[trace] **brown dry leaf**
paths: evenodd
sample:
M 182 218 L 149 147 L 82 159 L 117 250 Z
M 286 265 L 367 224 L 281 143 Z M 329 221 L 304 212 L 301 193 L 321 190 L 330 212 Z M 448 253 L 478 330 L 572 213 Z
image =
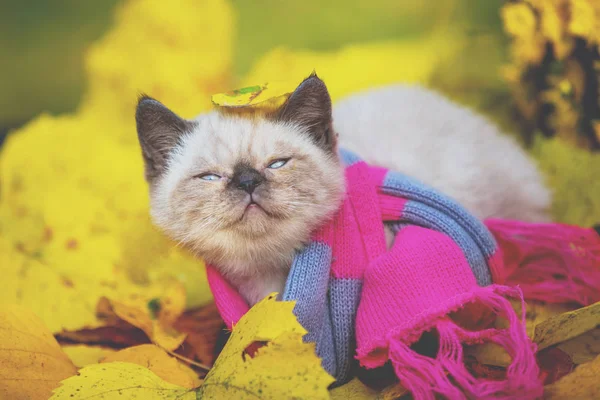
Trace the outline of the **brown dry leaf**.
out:
M 600 301 L 589 306 L 582 308 L 553 317 L 535 326 L 534 342 L 538 343 L 538 348 L 542 349 L 555 344 L 563 342 L 596 328 L 600 323 Z
M 188 311 L 182 314 L 178 320 L 173 325 L 175 329 L 187 335 L 183 345 L 180 350 L 186 357 L 198 360 L 201 364 L 211 365 L 215 362 L 216 354 L 215 349 L 219 334 L 225 326 L 214 302 L 206 306 L 199 309 Z
M 110 355 L 103 359 L 102 363 L 114 362 L 118 361 L 136 364 L 147 368 L 165 381 L 180 386 L 188 388 L 193 388 L 198 387 L 201 382 L 194 371 L 174 358 L 170 356 L 162 349 L 155 345 L 150 344 L 146 344 L 125 349 Z
M 540 377 L 543 381 L 545 385 L 550 384 L 554 382 L 573 371 L 574 364 L 571 358 L 568 354 L 556 347 L 551 347 L 543 350 L 536 354 L 537 362 L 540 368 Z
M 559 348 L 570 356 L 575 364 L 583 364 L 592 361 L 596 356 L 600 355 L 600 327 L 599 327 L 566 341 L 556 346 Z
M 596 399 L 600 398 L 600 355 L 591 362 L 583 364 L 577 367 L 575 371 L 556 382 L 545 387 L 544 399 L 553 399 L 557 400 L 572 399 Z
M 378 392 L 370 388 L 361 382 L 358 378 L 354 378 L 354 379 L 347 383 L 339 387 L 335 388 L 330 391 L 330 396 L 331 400 L 374 400 L 378 398 Z
M 47 399 L 51 394 L 52 389 L 58 387 L 60 381 L 76 374 L 77 370 L 69 358 L 62 350 L 49 330 L 38 317 L 26 308 L 15 305 L 4 305 L 0 311 L 0 398 L 13 400 L 28 399 Z

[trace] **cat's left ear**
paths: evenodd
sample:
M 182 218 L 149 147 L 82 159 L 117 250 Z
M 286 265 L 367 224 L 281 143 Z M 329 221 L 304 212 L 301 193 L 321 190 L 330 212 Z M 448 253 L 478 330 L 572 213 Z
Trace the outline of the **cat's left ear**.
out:
M 325 84 L 314 72 L 298 86 L 281 108 L 276 117 L 278 121 L 294 123 L 304 129 L 310 136 L 313 141 L 325 150 L 335 152 L 337 143 L 336 136 L 332 126 L 332 106 L 331 99 Z

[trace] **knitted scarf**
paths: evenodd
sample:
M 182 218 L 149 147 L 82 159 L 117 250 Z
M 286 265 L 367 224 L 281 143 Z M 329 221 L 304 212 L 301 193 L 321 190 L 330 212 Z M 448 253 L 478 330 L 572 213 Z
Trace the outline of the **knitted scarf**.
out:
M 340 384 L 350 379 L 356 358 L 362 367 L 375 368 L 390 362 L 402 384 L 418 399 L 434 399 L 437 394 L 451 399 L 474 398 L 538 398 L 543 390 L 535 357 L 535 346 L 526 335 L 524 302 L 521 288 L 501 285 L 527 266 L 531 271 L 526 285 L 533 298 L 553 301 L 552 292 L 558 287 L 564 289 L 565 280 L 577 267 L 579 274 L 592 274 L 596 280 L 572 282 L 578 294 L 568 295 L 565 289 L 561 300 L 576 300 L 586 304 L 598 299 L 600 242 L 593 231 L 573 227 L 566 237 L 578 240 L 578 247 L 592 250 L 587 258 L 568 257 L 569 251 L 561 253 L 563 257 L 552 257 L 554 264 L 550 273 L 545 273 L 546 263 L 536 256 L 557 248 L 565 238 L 561 226 L 532 225 L 496 220 L 487 223 L 510 251 L 510 268 L 504 265 L 505 258 L 490 230 L 451 199 L 402 174 L 368 165 L 352 153 L 342 150 L 340 154 L 346 166 L 346 197 L 338 213 L 314 234 L 313 240 L 295 256 L 282 298 L 296 301 L 294 313 L 308 332 L 304 340 L 314 342 L 324 367 Z M 494 381 L 474 378 L 466 368 L 463 357 L 463 345 L 491 342 L 504 347 L 512 359 L 504 380 Z M 208 278 L 218 309 L 229 328 L 249 309 L 242 298 L 214 267 L 207 266 Z M 459 311 L 467 309 L 471 303 L 485 308 L 509 321 L 508 329 L 489 327 L 474 329 L 457 316 Z M 431 357 L 420 354 L 412 348 L 426 330 L 434 332 L 439 342 L 436 356 Z M 395 224 L 396 238 L 391 249 L 387 251 L 382 221 Z M 520 317 L 510 302 L 511 297 L 521 303 Z M 546 287 L 536 291 L 542 281 Z

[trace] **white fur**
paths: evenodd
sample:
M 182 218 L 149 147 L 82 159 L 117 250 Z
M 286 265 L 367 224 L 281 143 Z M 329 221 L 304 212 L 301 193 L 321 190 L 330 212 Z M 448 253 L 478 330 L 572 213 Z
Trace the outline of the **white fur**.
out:
M 395 85 L 356 94 L 342 100 L 334 106 L 334 126 L 339 134 L 340 145 L 358 154 L 369 163 L 402 172 L 419 180 L 454 198 L 480 219 L 494 217 L 527 221 L 547 221 L 550 202 L 550 194 L 533 162 L 513 139 L 503 134 L 487 119 L 433 92 L 418 86 Z

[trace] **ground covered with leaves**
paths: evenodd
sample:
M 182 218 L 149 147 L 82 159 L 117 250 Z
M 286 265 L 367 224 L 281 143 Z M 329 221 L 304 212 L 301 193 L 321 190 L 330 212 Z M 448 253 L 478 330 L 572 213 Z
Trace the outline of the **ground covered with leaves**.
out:
M 158 99 L 183 116 L 191 117 L 210 108 L 211 95 L 228 89 L 274 81 L 300 80 L 315 68 L 326 82 L 334 100 L 360 89 L 395 82 L 416 82 L 443 90 L 458 100 L 488 113 L 505 127 L 511 124 L 495 103 L 472 94 L 489 89 L 502 95 L 508 93 L 499 79 L 477 86 L 477 79 L 455 71 L 470 70 L 462 62 L 475 54 L 470 36 L 447 22 L 416 38 L 350 45 L 334 51 L 301 51 L 278 47 L 257 56 L 244 78 L 235 79 L 234 37 L 238 24 L 232 4 L 223 0 L 175 0 L 166 8 L 157 0 L 128 0 L 118 9 L 114 26 L 86 55 L 88 90 L 75 113 L 58 116 L 42 115 L 9 137 L 0 155 L 0 305 L 0 398 L 16 399 L 131 398 L 163 399 L 208 398 L 326 398 L 399 398 L 407 393 L 397 384 L 372 389 L 357 380 L 329 392 L 332 379 L 322 370 L 313 345 L 301 343 L 304 331 L 292 315 L 293 305 L 268 299 L 253 308 L 235 328 L 225 348 L 217 358 L 217 342 L 222 326 L 208 289 L 203 263 L 164 238 L 149 221 L 147 192 L 133 119 L 135 99 L 141 90 Z M 539 345 L 538 357 L 549 398 L 595 398 L 599 392 L 600 358 L 600 307 L 551 306 L 531 302 L 527 313 L 529 334 Z M 572 146 L 559 137 L 534 137 L 532 150 L 555 193 L 554 213 L 557 220 L 586 226 L 600 221 L 600 183 L 595 177 L 600 157 L 584 148 Z M 510 358 L 492 346 L 469 348 L 469 367 L 478 377 L 501 378 Z

